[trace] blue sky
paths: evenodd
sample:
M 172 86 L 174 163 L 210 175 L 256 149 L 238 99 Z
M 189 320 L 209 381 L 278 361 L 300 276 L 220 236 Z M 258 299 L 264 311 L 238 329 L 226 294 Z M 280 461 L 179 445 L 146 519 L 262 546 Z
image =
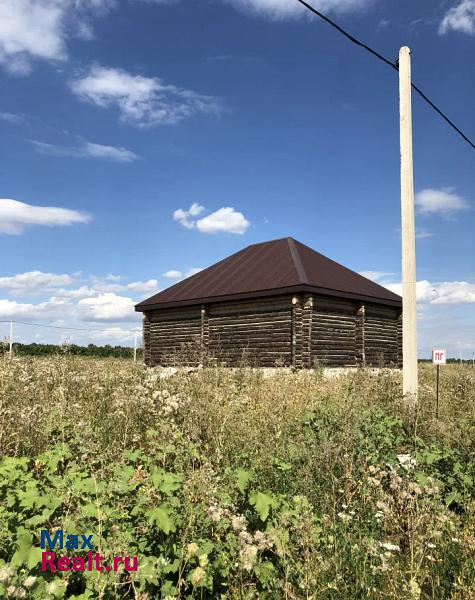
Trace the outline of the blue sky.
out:
M 130 342 L 130 335 L 117 330 L 139 326 L 141 318 L 133 313 L 133 303 L 252 243 L 290 235 L 336 260 L 397 290 L 400 279 L 400 234 L 398 92 L 397 73 L 347 41 L 326 24 L 309 16 L 295 0 L 119 0 L 3 0 L 0 6 L 0 294 L 0 318 L 110 331 L 78 332 L 16 326 L 16 335 L 24 341 Z M 450 354 L 475 352 L 474 151 L 415 95 L 413 101 L 420 354 L 427 354 L 433 345 L 447 345 Z M 416 3 L 405 0 L 314 0 L 314 5 L 389 58 L 396 59 L 400 45 L 410 45 L 414 81 L 471 136 L 475 138 L 473 57 L 475 49 L 475 0 L 448 0 Z M 0 324 L 0 336 L 7 335 L 7 324 Z

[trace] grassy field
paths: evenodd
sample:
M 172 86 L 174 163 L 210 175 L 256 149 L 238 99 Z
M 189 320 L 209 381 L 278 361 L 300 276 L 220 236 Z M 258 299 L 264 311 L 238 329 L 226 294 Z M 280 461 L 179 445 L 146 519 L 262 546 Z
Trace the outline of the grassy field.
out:
M 126 598 L 307 599 L 439 599 L 467 600 L 475 598 L 475 369 L 451 365 L 442 369 L 439 419 L 435 418 L 435 373 L 431 365 L 421 366 L 420 401 L 415 407 L 402 400 L 400 374 L 382 371 L 372 376 L 363 370 L 328 381 L 319 370 L 266 376 L 250 369 L 208 369 L 164 379 L 159 370 L 147 369 L 124 360 L 91 360 L 69 357 L 0 359 L 0 598 Z M 55 532 L 59 527 L 67 534 L 93 534 L 94 548 L 109 561 L 114 556 L 138 557 L 138 571 L 43 573 L 40 568 L 39 532 Z M 62 551 L 62 555 L 81 555 L 81 551 Z

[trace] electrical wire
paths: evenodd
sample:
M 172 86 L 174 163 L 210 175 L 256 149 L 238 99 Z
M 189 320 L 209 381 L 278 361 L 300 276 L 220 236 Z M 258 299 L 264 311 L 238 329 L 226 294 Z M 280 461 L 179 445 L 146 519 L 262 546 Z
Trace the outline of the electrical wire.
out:
M 397 62 L 398 61 L 392 62 L 376 51 L 369 46 L 365 44 L 346 31 L 336 23 L 304 0 L 296 0 L 311 12 L 329 24 L 353 43 L 361 47 L 392 68 L 397 71 L 400 71 Z M 421 89 L 413 83 L 411 82 L 412 89 L 418 93 L 429 105 L 434 110 L 475 150 L 475 145 L 445 113 L 435 105 Z
M 83 328 L 60 326 L 48 324 L 34 323 L 30 322 L 26 322 L 14 320 L 0 320 L 0 323 L 7 323 L 14 322 L 12 323 L 27 325 L 40 327 L 57 329 L 66 330 L 81 331 L 104 332 L 122 332 L 126 333 L 139 331 L 139 328 L 135 329 L 105 329 L 87 328 Z

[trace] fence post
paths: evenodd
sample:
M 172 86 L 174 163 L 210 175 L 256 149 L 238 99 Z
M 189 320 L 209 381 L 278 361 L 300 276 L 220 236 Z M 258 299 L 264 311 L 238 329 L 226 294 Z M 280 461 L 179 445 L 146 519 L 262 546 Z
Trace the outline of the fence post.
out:
M 137 341 L 138 333 L 139 332 L 135 331 L 134 340 L 134 363 L 136 363 L 137 359 Z

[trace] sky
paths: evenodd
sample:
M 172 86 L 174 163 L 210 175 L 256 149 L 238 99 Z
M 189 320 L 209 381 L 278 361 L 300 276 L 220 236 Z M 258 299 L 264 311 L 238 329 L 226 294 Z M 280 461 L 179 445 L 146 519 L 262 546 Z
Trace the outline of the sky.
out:
M 15 323 L 15 341 L 131 344 L 142 321 L 133 304 L 252 243 L 291 236 L 344 265 L 400 292 L 401 269 L 398 90 L 397 72 L 353 44 L 292 0 L 0 0 L 0 320 L 55 325 L 56 329 Z M 475 348 L 475 212 L 475 151 L 415 94 L 413 98 L 414 178 L 416 208 L 419 354 L 427 357 L 432 347 L 447 347 L 449 356 L 471 358 Z M 475 135 L 474 96 L 475 0 L 313 0 L 313 5 L 392 61 L 403 44 L 411 48 L 413 81 L 473 139 Z M 9 334 L 9 324 L 0 322 L 0 339 Z

